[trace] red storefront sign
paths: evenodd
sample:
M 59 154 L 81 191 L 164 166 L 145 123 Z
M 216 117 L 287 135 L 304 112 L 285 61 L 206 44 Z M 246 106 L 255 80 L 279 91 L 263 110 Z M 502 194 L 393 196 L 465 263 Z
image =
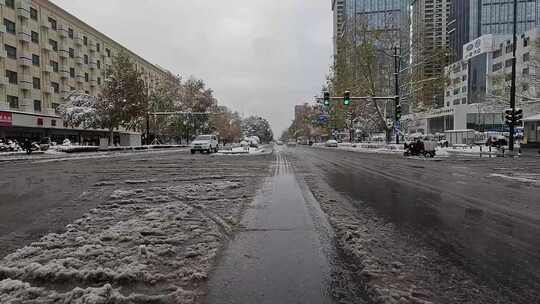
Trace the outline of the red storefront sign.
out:
M 1 112 L 0 110 L 0 127 L 11 127 L 12 125 L 12 113 L 10 112 Z

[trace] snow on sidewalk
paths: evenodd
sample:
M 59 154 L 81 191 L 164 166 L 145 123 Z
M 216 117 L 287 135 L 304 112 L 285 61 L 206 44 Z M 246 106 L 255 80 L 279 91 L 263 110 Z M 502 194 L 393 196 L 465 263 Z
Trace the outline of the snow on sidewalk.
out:
M 163 186 L 152 186 L 152 180 L 135 182 L 126 179 L 126 187 L 148 187 L 118 189 L 113 192 L 107 202 L 66 227 L 67 231 L 60 234 L 49 233 L 40 240 L 9 255 L 0 261 L 0 303 L 83 303 L 87 304 L 108 303 L 194 303 L 201 295 L 199 288 L 207 278 L 222 241 L 230 234 L 242 207 L 246 189 L 237 182 L 223 181 L 202 182 Z M 112 186 L 106 183 L 97 186 Z

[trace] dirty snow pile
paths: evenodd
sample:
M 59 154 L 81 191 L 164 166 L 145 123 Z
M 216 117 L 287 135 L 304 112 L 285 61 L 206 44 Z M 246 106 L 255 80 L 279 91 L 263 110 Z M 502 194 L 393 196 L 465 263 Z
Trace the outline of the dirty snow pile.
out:
M 0 303 L 83 303 L 87 304 L 108 303 L 195 303 L 201 296 L 203 286 L 223 239 L 229 235 L 238 221 L 246 198 L 245 191 L 238 182 L 223 181 L 181 183 L 176 185 L 154 186 L 152 180 L 127 180 L 125 189 L 116 189 L 107 202 L 66 227 L 65 233 L 46 235 L 40 240 L 5 257 L 0 263 Z M 108 187 L 112 185 L 104 183 L 96 186 Z

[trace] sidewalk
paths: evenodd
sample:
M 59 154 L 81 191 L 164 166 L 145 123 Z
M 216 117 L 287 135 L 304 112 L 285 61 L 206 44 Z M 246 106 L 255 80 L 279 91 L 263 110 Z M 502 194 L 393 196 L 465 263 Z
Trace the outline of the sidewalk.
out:
M 330 245 L 322 243 L 319 231 L 320 221 L 314 209 L 318 204 L 311 195 L 312 202 L 305 198 L 288 161 L 281 152 L 277 152 L 276 159 L 275 175 L 268 180 L 264 188 L 257 197 L 241 223 L 243 228 L 231 242 L 218 265 L 209 284 L 208 303 L 248 303 L 265 304 L 288 303 L 333 303 L 330 293 L 330 278 L 331 268 L 326 253 Z

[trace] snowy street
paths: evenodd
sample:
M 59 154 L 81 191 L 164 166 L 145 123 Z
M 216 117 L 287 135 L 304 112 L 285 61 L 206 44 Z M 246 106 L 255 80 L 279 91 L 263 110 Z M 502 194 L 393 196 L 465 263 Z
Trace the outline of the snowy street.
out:
M 483 159 L 477 158 L 407 159 L 397 154 L 364 153 L 298 146 L 294 147 L 276 147 L 274 152 L 240 156 L 199 154 L 190 155 L 188 150 L 117 154 L 86 154 L 65 158 L 51 157 L 0 163 L 0 303 L 12 303 L 321 303 L 533 303 L 539 297 L 540 241 L 540 207 L 537 203 L 540 167 L 534 159 Z
M 262 179 L 270 173 L 268 167 L 272 159 L 272 155 L 242 158 L 222 158 L 203 155 L 190 156 L 186 151 L 171 151 L 159 153 L 140 153 L 119 157 L 116 153 L 112 157 L 38 160 L 30 162 L 1 163 L 0 244 L 0 302 L 36 300 L 32 303 L 53 303 L 58 300 L 67 303 L 99 303 L 103 300 L 136 303 L 186 303 L 199 302 L 214 259 L 224 241 L 230 237 L 246 204 L 250 202 Z

